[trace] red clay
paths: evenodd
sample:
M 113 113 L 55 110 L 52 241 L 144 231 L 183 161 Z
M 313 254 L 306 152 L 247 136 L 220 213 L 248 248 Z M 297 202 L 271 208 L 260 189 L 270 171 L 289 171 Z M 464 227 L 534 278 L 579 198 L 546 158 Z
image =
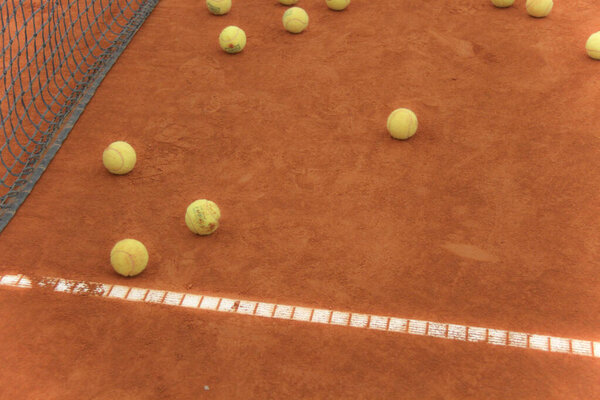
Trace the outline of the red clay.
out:
M 0 365 L 0 399 L 92 399 L 96 400 L 197 399 L 395 399 L 589 399 L 600 390 L 597 359 L 455 342 L 448 344 L 443 340 L 350 329 L 174 309 L 170 307 L 41 293 L 32 297 L 31 291 L 0 290 L 0 356 L 4 362 Z
M 311 17 L 308 29 L 300 35 L 287 34 L 280 25 L 284 8 L 274 1 L 237 1 L 228 16 L 214 17 L 197 0 L 162 1 L 106 78 L 50 167 L 0 238 L 0 273 L 17 272 L 185 291 L 191 290 L 280 302 L 600 340 L 600 226 L 598 105 L 600 101 L 600 64 L 585 55 L 585 39 L 600 28 L 599 7 L 591 0 L 556 4 L 548 19 L 528 17 L 523 3 L 501 11 L 486 1 L 354 1 L 345 12 L 332 12 L 321 1 L 301 3 Z M 131 390 L 131 398 L 194 398 L 205 383 L 220 388 L 214 398 L 397 398 L 400 392 L 411 398 L 597 398 L 597 360 L 382 335 L 152 308 L 2 291 L 4 322 L 2 383 L 21 381 L 34 397 L 42 384 L 62 398 L 81 398 L 86 385 L 97 390 L 97 398 L 116 398 L 106 390 Z M 119 278 L 110 267 L 109 254 L 114 243 L 129 236 L 145 243 L 151 256 L 146 272 L 133 279 Z M 198 237 L 185 228 L 184 215 L 188 203 L 203 197 L 217 202 L 223 214 L 219 230 L 210 237 Z M 115 140 L 129 141 L 139 157 L 134 172 L 120 178 L 109 174 L 101 164 L 102 149 Z M 419 132 L 406 143 L 391 139 L 384 128 L 388 114 L 397 107 L 411 107 L 419 117 Z M 249 37 L 245 51 L 234 56 L 222 52 L 216 38 L 226 25 L 239 25 Z M 115 383 L 116 369 L 153 364 L 148 375 L 135 369 Z M 47 368 L 38 385 L 30 379 Z M 72 387 L 60 386 L 72 372 Z M 55 364 L 59 375 L 49 375 Z

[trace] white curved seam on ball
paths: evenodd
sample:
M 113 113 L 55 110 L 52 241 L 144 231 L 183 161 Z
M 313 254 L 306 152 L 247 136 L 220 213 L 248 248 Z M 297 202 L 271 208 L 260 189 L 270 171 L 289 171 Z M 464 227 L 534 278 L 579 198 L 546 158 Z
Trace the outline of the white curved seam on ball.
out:
M 123 155 L 119 150 L 112 147 L 109 147 L 109 150 L 116 152 L 119 156 L 121 160 L 121 166 L 117 169 L 112 171 L 115 172 L 121 172 L 125 167 L 125 159 Z

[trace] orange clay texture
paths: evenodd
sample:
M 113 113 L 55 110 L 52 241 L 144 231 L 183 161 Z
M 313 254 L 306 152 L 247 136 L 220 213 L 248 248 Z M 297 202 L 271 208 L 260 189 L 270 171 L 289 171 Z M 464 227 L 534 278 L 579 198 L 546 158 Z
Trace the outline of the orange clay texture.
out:
M 600 338 L 600 175 L 597 168 L 600 151 L 600 65 L 585 54 L 584 42 L 600 25 L 597 1 L 556 2 L 551 19 L 529 19 L 523 2 L 502 10 L 485 1 L 356 0 L 342 13 L 330 11 L 324 1 L 302 3 L 312 21 L 303 35 L 289 35 L 280 24 L 285 7 L 274 1 L 237 1 L 228 15 L 216 18 L 197 0 L 162 0 L 107 76 L 44 175 L 0 237 L 0 272 L 67 278 L 372 313 L 593 340 Z M 302 398 L 587 399 L 600 397 L 599 364 L 595 359 L 368 331 L 173 309 L 157 306 L 10 289 L 0 290 L 0 399 L 33 398 L 94 399 Z M 115 274 L 108 259 L 112 244 L 129 236 L 146 244 L 151 260 L 143 274 L 127 280 Z M 188 205 L 201 197 L 213 200 L 222 210 L 219 230 L 203 238 L 188 231 L 183 216 Z M 99 158 L 108 142 L 124 139 L 136 149 L 138 164 L 130 174 L 117 177 L 106 172 Z M 386 116 L 401 106 L 413 110 L 419 118 L 419 132 L 408 141 L 395 141 L 386 130 Z M 226 25 L 240 26 L 249 35 L 246 50 L 233 56 L 220 50 L 217 36 Z

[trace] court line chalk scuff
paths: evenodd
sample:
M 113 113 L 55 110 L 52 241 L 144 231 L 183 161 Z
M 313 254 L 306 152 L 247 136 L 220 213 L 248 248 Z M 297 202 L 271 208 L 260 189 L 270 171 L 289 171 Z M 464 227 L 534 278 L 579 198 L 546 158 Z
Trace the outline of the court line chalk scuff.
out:
M 48 278 L 34 279 L 24 275 L 0 275 L 0 286 L 30 289 L 35 287 L 46 288 L 58 293 L 81 295 L 89 295 L 119 300 L 160 304 L 170 306 L 209 311 L 229 313 L 284 320 L 367 329 L 476 343 L 485 343 L 498 346 L 505 346 L 542 351 L 600 358 L 600 342 L 504 330 L 447 323 L 367 314 L 271 303 L 256 301 L 142 288 L 118 285 L 71 280 L 60 278 Z

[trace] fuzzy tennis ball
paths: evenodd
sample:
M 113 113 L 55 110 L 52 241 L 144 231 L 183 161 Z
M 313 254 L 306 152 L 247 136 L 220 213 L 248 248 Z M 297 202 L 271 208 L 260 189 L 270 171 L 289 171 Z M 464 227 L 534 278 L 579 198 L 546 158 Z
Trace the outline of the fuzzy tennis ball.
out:
M 217 15 L 223 15 L 229 12 L 231 8 L 232 4 L 232 0 L 206 0 L 206 2 L 208 9 L 212 14 Z
M 199 235 L 208 235 L 216 231 L 219 226 L 219 221 L 221 214 L 218 206 L 214 202 L 204 199 L 193 201 L 188 207 L 185 216 L 185 220 L 186 224 L 191 231 Z
M 111 251 L 110 257 L 111 263 L 115 271 L 121 275 L 126 276 L 134 276 L 140 274 L 146 268 L 149 257 L 146 247 L 140 242 L 134 239 L 124 239 L 115 244 Z
M 586 43 L 586 50 L 588 55 L 592 58 L 598 60 L 600 60 L 600 31 L 591 35 L 588 39 Z
M 526 5 L 527 12 L 534 17 L 540 18 L 545 17 L 550 14 L 553 6 L 553 0 L 527 0 Z
M 387 127 L 388 131 L 393 138 L 403 140 L 410 138 L 416 133 L 418 126 L 418 121 L 414 112 L 405 108 L 400 108 L 393 111 L 389 116 L 387 122 Z
M 501 8 L 509 7 L 513 5 L 515 0 L 491 0 L 494 6 Z
M 326 0 L 327 5 L 330 9 L 338 11 L 343 10 L 350 4 L 350 0 Z
M 103 152 L 103 163 L 109 172 L 120 175 L 129 173 L 134 167 L 136 163 L 136 153 L 132 146 L 125 142 L 121 141 L 117 141 L 110 144 Z
M 299 7 L 290 7 L 284 14 L 282 19 L 284 28 L 289 32 L 294 33 L 299 33 L 303 31 L 308 25 L 309 19 L 308 15 L 305 10 Z
M 246 44 L 246 35 L 243 30 L 236 26 L 228 26 L 220 33 L 219 40 L 220 45 L 223 50 L 228 53 L 237 53 L 241 52 L 244 48 Z
M 299 0 L 279 0 L 279 4 L 280 3 L 284 5 L 293 5 L 299 2 L 297 1 Z

